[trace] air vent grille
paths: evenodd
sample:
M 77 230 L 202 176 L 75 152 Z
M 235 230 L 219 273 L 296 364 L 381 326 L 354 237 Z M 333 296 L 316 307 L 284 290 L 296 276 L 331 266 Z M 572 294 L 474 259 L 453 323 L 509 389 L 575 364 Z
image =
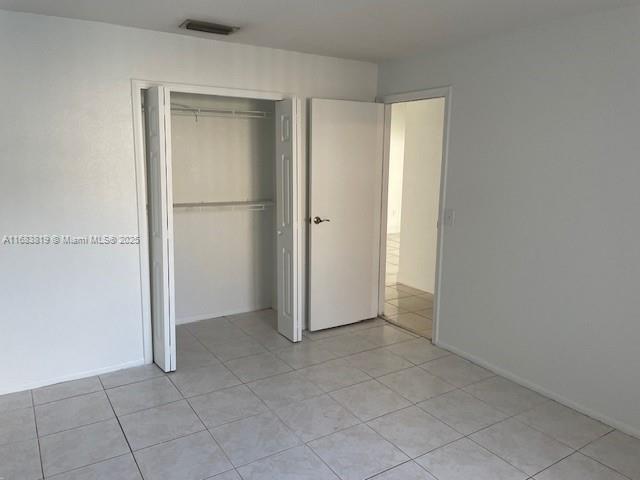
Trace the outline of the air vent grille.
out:
M 180 26 L 180 28 L 207 33 L 221 35 L 229 35 L 233 33 L 239 29 L 239 27 L 230 26 L 226 25 L 208 22 L 188 19 L 183 22 Z

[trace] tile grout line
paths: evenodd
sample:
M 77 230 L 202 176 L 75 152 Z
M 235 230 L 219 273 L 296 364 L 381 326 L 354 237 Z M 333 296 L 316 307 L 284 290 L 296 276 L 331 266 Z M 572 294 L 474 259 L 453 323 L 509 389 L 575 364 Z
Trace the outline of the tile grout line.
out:
M 165 440 L 160 441 L 156 443 L 148 445 L 138 449 L 131 451 L 135 459 L 135 453 L 141 452 L 163 445 L 192 436 L 205 432 L 207 429 L 206 427 L 196 432 L 189 433 L 177 436 L 177 437 Z
M 263 352 L 254 353 L 237 357 L 228 358 L 225 360 L 222 359 L 213 352 L 210 348 L 203 344 L 204 348 L 219 361 L 223 364 L 236 360 L 242 359 L 253 356 L 260 355 L 264 355 L 272 352 L 265 347 L 260 343 L 258 342 L 252 337 L 247 334 L 244 334 L 251 340 L 252 340 L 262 348 L 266 350 Z
M 550 465 L 537 472 L 532 475 L 526 472 L 519 468 L 509 461 L 497 453 L 476 441 L 470 435 L 465 437 L 467 439 L 472 442 L 477 446 L 490 453 L 503 461 L 517 470 L 528 476 L 528 478 L 532 478 L 548 468 L 562 461 L 575 453 L 574 449 L 570 449 L 571 451 L 569 454 L 554 462 Z M 497 423 L 502 423 L 501 421 Z M 511 418 L 504 420 L 505 421 Z M 485 429 L 479 430 L 481 431 Z
M 30 390 L 31 404 L 35 429 L 39 457 L 41 474 L 42 474 L 42 479 L 46 478 L 45 477 L 44 472 L 44 467 L 42 457 L 42 450 L 40 440 L 40 436 L 38 432 L 38 424 L 36 416 L 34 401 L 33 396 L 33 390 Z
M 51 432 L 45 434 L 39 435 L 39 438 L 46 438 L 62 433 L 85 427 L 112 420 L 112 418 L 103 418 L 103 419 L 92 421 L 78 425 Z M 91 395 L 102 392 L 108 400 L 108 396 L 106 395 L 106 391 L 98 391 L 67 398 L 58 401 L 61 402 L 71 399 L 78 398 Z M 45 405 L 52 405 L 50 403 Z M 115 419 L 115 412 L 114 417 Z
M 411 463 L 415 464 L 416 466 L 434 478 L 434 479 L 439 480 L 439 478 L 429 471 L 424 467 L 415 461 L 415 459 L 411 459 L 393 467 L 391 467 L 379 473 L 377 473 L 372 476 L 366 478 L 366 480 L 375 480 L 375 478 L 394 469 L 398 468 L 404 465 Z M 527 478 L 522 480 L 528 480 Z
M 105 390 L 105 395 L 114 415 L 120 429 L 120 431 L 125 440 L 126 443 L 129 450 L 129 453 L 133 459 L 137 469 L 141 477 L 144 478 L 139 464 L 138 463 L 137 459 L 134 454 L 130 442 L 125 433 L 119 418 L 108 395 Z M 102 383 L 102 379 L 98 378 L 99 381 L 104 390 L 104 384 Z
M 379 316 L 374 318 L 361 321 L 346 325 L 334 327 L 324 330 L 318 331 L 325 333 L 331 332 L 331 335 L 323 335 L 316 339 L 308 335 L 318 334 L 315 332 L 309 332 L 303 336 L 312 342 L 317 342 L 337 337 L 338 336 L 353 335 L 366 330 L 383 326 L 378 324 L 374 325 L 370 325 L 359 327 L 365 322 L 374 322 L 379 319 L 385 320 Z M 357 326 L 358 328 L 341 332 L 338 332 L 339 329 L 346 328 L 352 328 Z M 296 342 L 297 345 L 302 342 Z
M 547 398 L 546 401 L 532 407 L 523 411 L 509 416 L 499 421 L 468 434 L 457 440 L 467 439 L 484 450 L 494 455 L 517 470 L 526 475 L 529 475 L 528 480 L 533 478 L 554 465 L 564 460 L 579 451 L 572 447 L 558 440 L 550 435 L 535 428 L 517 419 L 518 416 L 531 411 L 552 400 Z M 517 467 L 497 453 L 484 446 L 471 437 L 471 436 L 505 422 L 509 420 L 514 420 L 563 445 L 570 449 L 571 453 L 553 463 L 542 470 L 531 475 Z M 465 392 L 478 400 L 486 404 L 486 403 L 474 396 L 470 392 Z M 492 407 L 505 415 L 507 413 L 500 410 Z M 465 391 L 461 387 L 459 390 Z M 453 427 L 447 424 L 451 429 Z M 447 423 L 441 420 L 445 424 Z
M 634 480 L 625 474 L 619 471 L 615 468 L 606 464 L 582 451 L 583 450 L 590 445 L 603 438 L 617 431 L 616 429 L 612 429 L 612 430 L 604 434 L 598 438 L 590 442 L 581 448 L 576 452 L 608 468 L 626 478 L 630 480 Z
M 113 456 L 97 461 L 82 465 L 73 468 L 69 470 L 66 470 L 62 472 L 58 472 L 53 475 L 55 476 L 60 475 L 90 467 L 112 460 L 118 458 L 126 456 L 131 454 L 133 456 L 131 450 L 129 452 Z M 126 436 L 125 439 L 126 442 Z M 135 456 L 134 459 L 135 462 Z
M 234 385 L 230 385 L 226 387 L 199 394 L 192 395 L 186 396 L 175 382 L 174 382 L 172 377 L 176 375 L 167 374 L 166 376 L 174 387 L 178 392 L 184 399 L 193 398 L 202 395 L 204 395 L 229 388 L 232 388 L 244 384 L 244 382 L 230 369 L 223 364 L 220 365 L 225 368 L 227 372 L 231 374 L 239 383 Z M 205 365 L 200 367 L 195 367 L 191 370 L 195 370 L 209 368 L 212 366 L 210 365 Z M 169 373 L 174 373 L 173 371 Z
M 94 421 L 84 424 L 68 428 L 58 431 L 46 434 L 41 436 L 40 438 L 45 439 L 59 434 L 68 432 L 82 428 L 91 426 L 107 422 L 111 420 L 115 419 L 115 415 L 113 418 L 102 419 L 100 420 Z
M 132 385 L 139 383 L 145 382 L 151 380 L 165 376 L 166 376 L 166 373 L 160 370 L 161 373 L 159 373 L 150 377 L 146 378 L 139 379 L 134 381 L 128 382 L 122 384 L 116 385 L 110 387 L 104 388 L 105 393 L 110 390 L 114 390 L 115 389 Z M 152 365 L 158 367 L 154 364 L 149 364 Z M 135 368 L 141 368 L 139 367 L 132 367 Z M 102 382 L 102 379 L 99 380 Z
M 333 353 L 339 356 L 332 360 L 345 359 L 354 355 L 355 355 L 376 350 L 381 349 L 400 344 L 405 343 L 423 338 L 425 337 L 415 336 L 417 337 L 406 340 L 403 340 L 399 342 L 386 345 L 376 346 L 362 350 L 361 350 L 346 354 L 338 354 L 334 351 L 328 350 Z M 346 335 L 352 335 L 357 336 L 357 334 L 343 334 Z M 393 355 L 399 356 L 401 355 L 394 354 Z M 332 336 L 328 338 L 333 338 Z M 320 341 L 326 339 L 321 339 Z
M 234 471 L 240 476 L 239 472 L 236 470 L 235 466 L 220 443 L 216 440 L 212 433 L 207 426 L 200 416 L 188 400 L 189 399 L 184 398 L 184 400 L 204 428 L 204 429 L 215 444 Z M 216 474 L 208 478 L 213 478 L 218 475 L 232 470 L 231 469 L 220 473 Z M 195 433 L 201 433 L 200 431 Z
M 32 399 L 34 409 L 35 407 L 41 407 L 55 403 L 67 400 L 84 396 L 101 392 L 106 390 L 102 387 L 101 389 L 90 391 L 85 392 L 64 397 L 58 399 L 36 404 Z M 94 376 L 90 377 L 86 377 L 78 380 L 82 380 L 92 378 L 96 378 L 100 383 L 102 385 L 100 381 L 99 376 Z M 62 383 L 53 384 L 48 387 L 58 385 L 67 382 L 60 382 Z M 33 397 L 33 390 L 31 390 L 32 394 Z
M 305 447 L 323 464 L 339 479 L 342 477 L 319 455 L 308 443 L 304 443 L 304 447 Z
M 530 477 L 532 479 L 537 476 L 553 467 L 554 466 L 572 456 L 578 454 L 592 460 L 610 470 L 629 480 L 634 480 L 611 467 L 583 453 L 579 450 L 575 450 L 570 454 L 556 462 Z M 594 442 L 602 438 L 612 432 L 608 432 L 608 433 L 598 438 Z M 588 444 L 593 443 L 592 441 Z
M 47 480 L 61 475 L 65 475 L 70 473 L 79 471 L 83 469 L 91 467 L 116 459 L 122 458 L 132 454 L 129 452 L 104 459 L 97 462 L 93 462 L 86 465 L 79 466 L 66 471 L 57 473 L 52 477 L 47 477 Z

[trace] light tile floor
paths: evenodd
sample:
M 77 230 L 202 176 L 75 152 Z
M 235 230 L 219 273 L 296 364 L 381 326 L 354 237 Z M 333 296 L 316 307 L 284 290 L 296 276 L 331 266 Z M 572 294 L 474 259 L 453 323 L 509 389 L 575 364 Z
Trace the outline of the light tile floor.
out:
M 293 345 L 275 333 L 273 311 L 264 311 L 178 326 L 178 372 L 166 375 L 154 366 L 146 366 L 0 397 L 0 478 L 10 480 L 50 478 L 60 480 L 289 480 L 521 480 L 640 480 L 640 441 L 550 400 L 432 345 L 429 341 L 393 327 L 380 319 L 307 335 L 301 343 Z
M 385 302 L 383 315 L 389 322 L 431 340 L 433 327 L 433 297 L 432 293 L 413 288 L 398 282 L 398 272 L 400 256 L 400 234 L 388 234 L 387 239 L 386 266 Z

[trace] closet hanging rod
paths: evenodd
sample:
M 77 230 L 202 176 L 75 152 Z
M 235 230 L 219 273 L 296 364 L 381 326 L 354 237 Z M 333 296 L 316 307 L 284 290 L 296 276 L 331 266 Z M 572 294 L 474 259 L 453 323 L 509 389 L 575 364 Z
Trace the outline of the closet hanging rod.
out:
M 217 109 L 209 108 L 202 108 L 173 103 L 171 106 L 171 112 L 178 115 L 210 116 L 226 118 L 266 119 L 271 118 L 272 114 L 271 112 L 256 110 Z M 146 111 L 143 104 L 142 111 Z
M 240 201 L 218 202 L 196 202 L 176 203 L 172 204 L 174 208 L 210 207 L 230 207 L 259 208 L 263 209 L 267 207 L 270 207 L 275 205 L 274 201 L 270 200 L 259 200 L 255 201 Z
M 181 114 L 186 114 L 198 116 L 208 116 L 206 115 L 229 117 L 266 119 L 271 117 L 270 112 L 257 110 L 220 109 L 212 108 L 206 108 L 196 107 L 188 105 L 176 103 L 171 103 L 171 109 L 172 113 Z

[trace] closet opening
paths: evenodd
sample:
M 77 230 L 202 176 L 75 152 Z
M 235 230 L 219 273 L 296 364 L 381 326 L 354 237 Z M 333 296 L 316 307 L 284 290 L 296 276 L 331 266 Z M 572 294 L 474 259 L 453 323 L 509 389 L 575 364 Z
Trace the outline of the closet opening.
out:
M 182 367 L 189 369 L 227 362 L 285 347 L 301 340 L 302 322 L 299 305 L 302 277 L 299 273 L 299 232 L 297 148 L 297 101 L 293 99 L 221 95 L 168 86 L 154 86 L 142 91 L 146 183 L 150 309 L 153 361 L 166 372 Z M 220 381 L 225 381 L 221 367 Z
M 276 308 L 277 288 L 276 279 L 275 150 L 274 102 L 270 101 L 179 93 L 171 93 L 171 131 L 176 324 L 181 325 L 207 319 Z

